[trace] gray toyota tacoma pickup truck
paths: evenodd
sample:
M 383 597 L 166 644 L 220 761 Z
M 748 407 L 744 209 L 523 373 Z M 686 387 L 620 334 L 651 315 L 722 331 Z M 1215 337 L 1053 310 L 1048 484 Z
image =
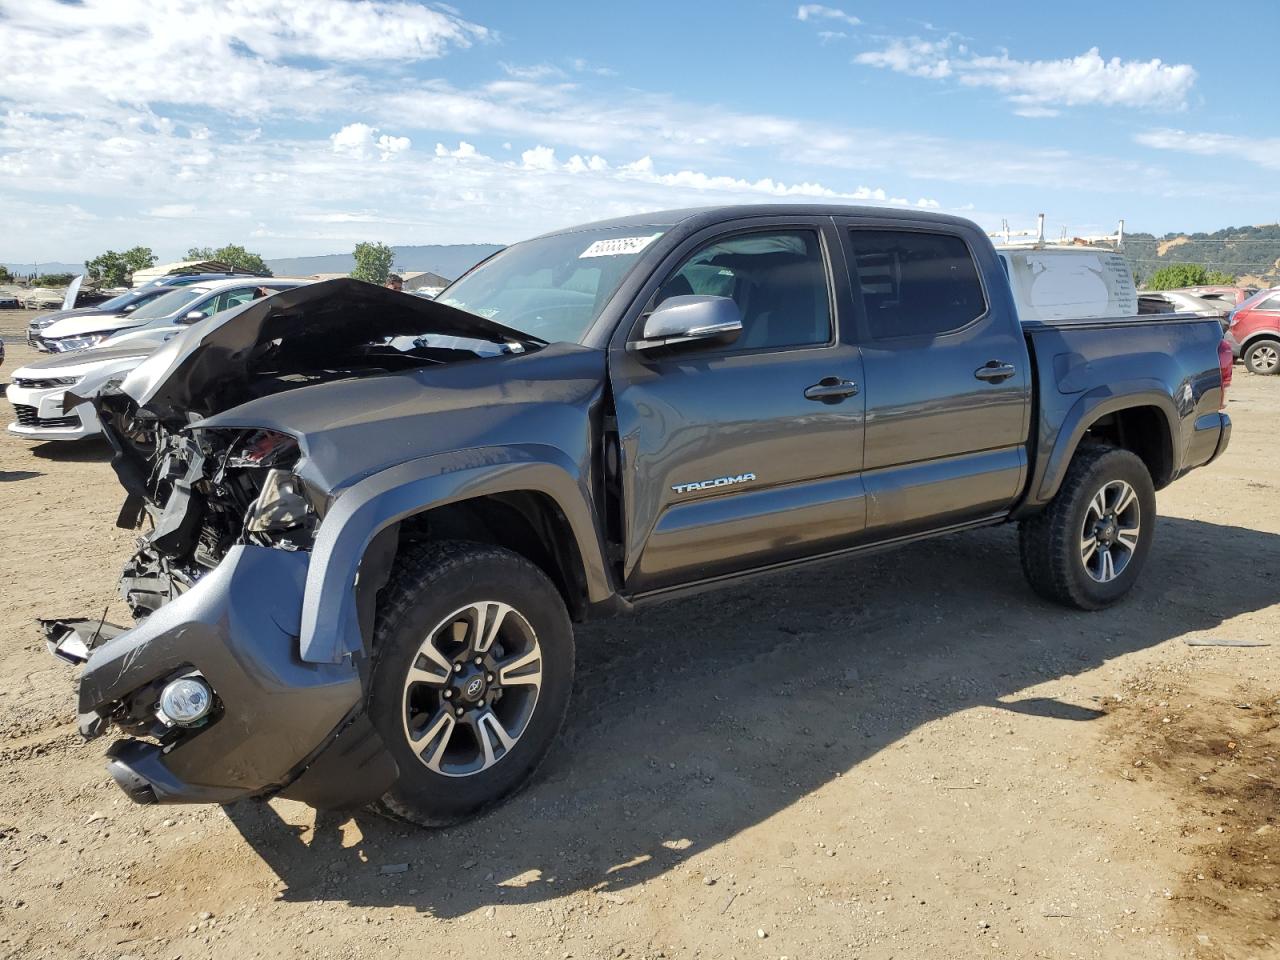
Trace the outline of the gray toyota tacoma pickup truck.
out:
M 126 499 L 118 523 L 143 530 L 121 586 L 137 622 L 130 628 L 67 618 L 44 621 L 50 648 L 83 668 L 79 683 L 79 728 L 88 737 L 120 731 L 107 756 L 111 776 L 139 803 L 216 802 L 281 795 L 327 809 L 368 803 L 422 825 L 450 824 L 510 795 L 526 782 L 550 747 L 567 712 L 574 673 L 574 622 L 762 572 L 986 525 L 1017 522 L 1024 575 L 1039 596 L 1085 610 L 1113 604 L 1135 585 L 1156 533 L 1155 491 L 1220 455 L 1229 440 L 1217 320 L 1166 316 L 1020 323 L 998 255 L 975 224 L 951 216 L 852 207 L 787 205 L 674 211 L 591 224 L 516 244 L 483 261 L 431 302 L 343 279 L 290 290 L 215 317 L 172 340 L 94 402 L 151 431 L 147 442 L 111 435 Z

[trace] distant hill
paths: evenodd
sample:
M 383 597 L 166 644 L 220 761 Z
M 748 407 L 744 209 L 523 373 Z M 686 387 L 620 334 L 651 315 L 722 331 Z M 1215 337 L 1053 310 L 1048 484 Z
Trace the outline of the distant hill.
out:
M 15 263 L 10 262 L 2 264 L 12 275 L 25 277 L 35 272 L 39 275 L 68 273 L 77 274 L 84 272 L 84 263 L 42 262 L 36 265 L 30 262 L 24 263 Z
M 490 244 L 467 244 L 463 245 L 424 245 L 391 247 L 395 254 L 395 269 L 406 272 L 430 271 L 452 280 L 482 259 L 501 249 L 504 245 Z M 266 260 L 267 265 L 276 276 L 307 276 L 323 273 L 346 273 L 354 269 L 354 255 L 349 253 Z
M 1123 252 L 1141 286 L 1142 280 L 1164 265 L 1175 263 L 1199 264 L 1237 276 L 1241 281 L 1264 285 L 1280 285 L 1280 223 L 1257 226 L 1230 227 L 1210 233 L 1177 234 L 1172 232 L 1159 237 L 1146 233 L 1126 233 Z

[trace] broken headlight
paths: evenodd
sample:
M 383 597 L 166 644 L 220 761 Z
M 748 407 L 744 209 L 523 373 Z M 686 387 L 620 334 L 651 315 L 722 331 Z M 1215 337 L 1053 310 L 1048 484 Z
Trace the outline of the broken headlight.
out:
M 309 502 L 303 493 L 298 478 L 290 471 L 283 469 L 270 469 L 267 474 L 259 497 L 250 508 L 246 518 L 246 531 L 255 534 L 269 534 L 307 528 L 314 522 L 314 513 Z
M 294 472 L 300 452 L 296 438 L 280 432 L 257 428 L 241 435 L 227 451 L 217 478 L 219 489 L 230 495 L 241 496 L 237 491 L 250 492 L 256 488 L 256 495 L 243 504 L 243 534 L 248 541 L 287 550 L 304 550 L 310 547 L 318 515 L 307 488 Z

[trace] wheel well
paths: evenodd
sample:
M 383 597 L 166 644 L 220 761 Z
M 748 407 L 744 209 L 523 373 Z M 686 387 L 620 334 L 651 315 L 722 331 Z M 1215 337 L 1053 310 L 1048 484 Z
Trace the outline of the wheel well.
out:
M 1280 334 L 1273 331 L 1265 330 L 1256 333 L 1247 338 L 1241 345 L 1240 349 L 1242 354 L 1255 344 L 1261 340 L 1268 340 L 1280 343 Z
M 571 617 L 575 620 L 583 619 L 587 604 L 587 592 L 583 562 L 567 519 L 552 497 L 535 491 L 514 491 L 445 504 L 406 518 L 400 522 L 399 543 L 446 539 L 475 541 L 503 547 L 521 555 L 544 571 L 561 593 Z
M 1139 457 L 1146 466 L 1156 489 L 1160 489 L 1171 482 L 1173 469 L 1173 454 L 1167 418 L 1161 409 L 1155 406 L 1139 406 L 1105 414 L 1088 427 L 1081 442 L 1099 442 L 1129 450 Z

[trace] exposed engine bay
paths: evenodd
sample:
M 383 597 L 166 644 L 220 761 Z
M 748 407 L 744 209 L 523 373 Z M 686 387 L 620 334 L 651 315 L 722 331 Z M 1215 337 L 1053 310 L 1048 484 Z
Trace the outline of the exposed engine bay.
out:
M 204 419 L 252 401 L 322 383 L 389 374 L 540 347 L 542 342 L 448 306 L 350 280 L 340 280 L 297 288 L 246 306 L 168 343 L 120 384 L 94 400 L 105 422 L 134 424 L 130 433 L 104 430 L 115 451 L 113 465 L 128 495 L 116 523 L 125 529 L 144 529 L 136 555 L 125 565 L 120 589 L 136 618 L 143 618 L 191 588 L 220 563 L 234 544 L 252 544 L 290 551 L 307 551 L 327 498 L 292 471 L 304 453 L 294 435 L 262 427 L 202 427 Z
M 143 617 L 187 590 L 220 562 L 235 543 L 253 543 L 293 550 L 308 549 L 317 513 L 301 494 L 289 469 L 299 456 L 296 439 L 273 431 L 203 431 L 170 433 L 157 426 L 159 437 L 143 497 L 131 495 L 121 516 L 121 525 L 149 524 L 150 532 L 139 539 L 139 551 L 125 566 L 120 588 L 135 617 Z

